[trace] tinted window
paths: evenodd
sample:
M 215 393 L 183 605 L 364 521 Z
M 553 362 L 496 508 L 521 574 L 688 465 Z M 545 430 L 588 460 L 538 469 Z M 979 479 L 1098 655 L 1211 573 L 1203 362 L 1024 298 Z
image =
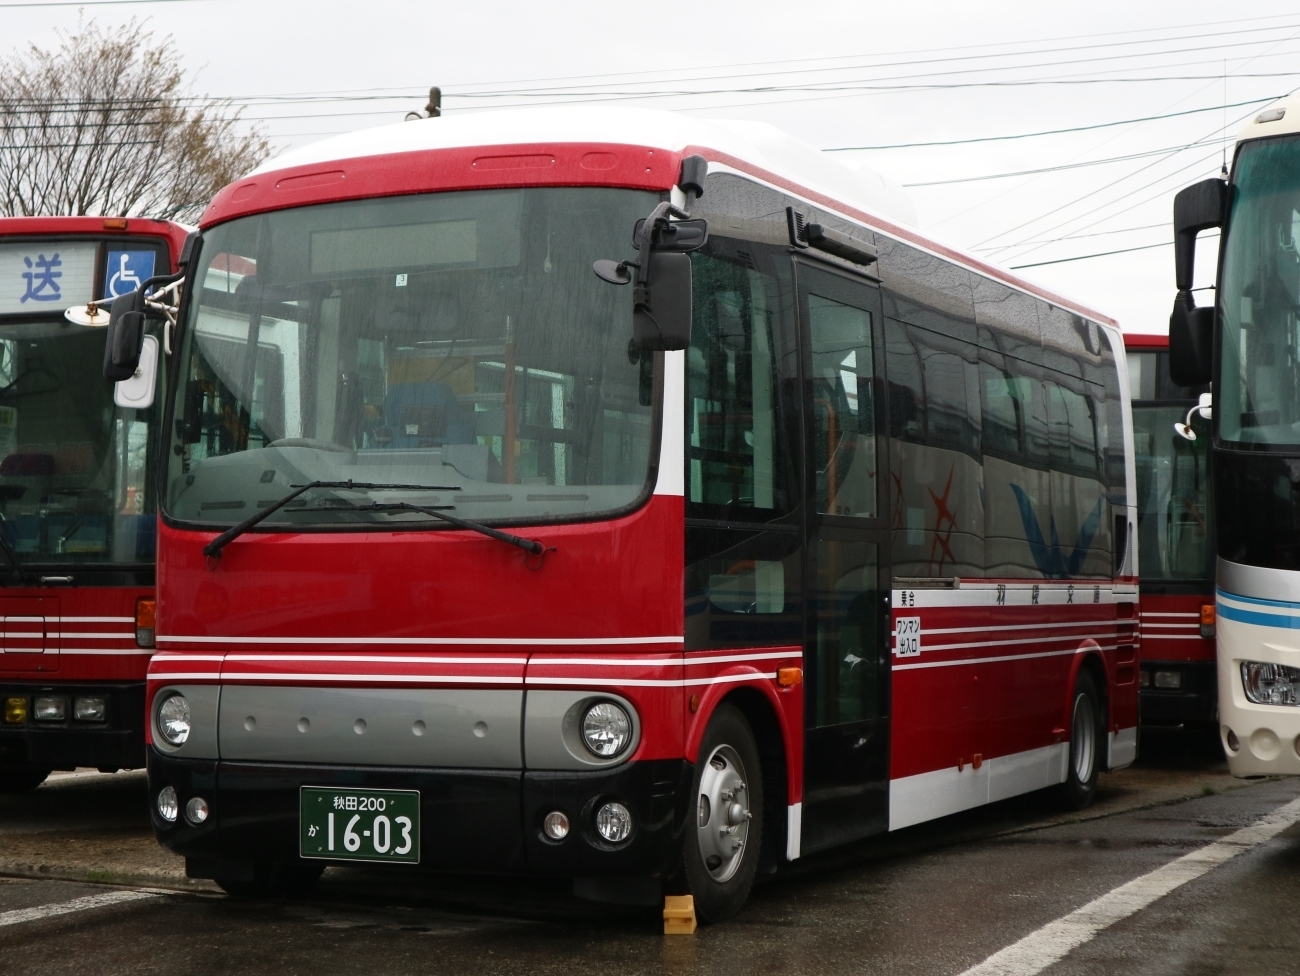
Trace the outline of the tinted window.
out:
M 819 511 L 842 515 L 876 517 L 876 434 L 874 400 L 874 364 L 871 312 L 810 292 L 807 297 L 812 366 L 813 458 Z
M 767 521 L 791 510 L 796 496 L 797 468 L 788 449 L 779 404 L 777 327 L 787 295 L 774 275 L 757 270 L 752 252 L 735 242 L 714 239 L 707 250 L 692 254 L 694 277 L 694 318 L 691 347 L 687 350 L 687 498 L 693 517 Z

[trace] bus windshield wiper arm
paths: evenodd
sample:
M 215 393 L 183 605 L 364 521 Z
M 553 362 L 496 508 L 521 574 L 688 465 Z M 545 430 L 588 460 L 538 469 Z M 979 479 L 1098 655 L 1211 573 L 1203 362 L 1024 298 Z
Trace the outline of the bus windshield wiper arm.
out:
M 365 491 L 374 490 L 384 490 L 425 491 L 429 490 L 452 491 L 460 490 L 458 486 L 409 485 L 358 482 L 349 481 L 313 481 L 303 485 L 293 486 L 294 490 L 243 521 L 221 533 L 203 549 L 204 555 L 210 558 L 219 558 L 223 547 L 309 490 L 316 488 Z
M 521 548 L 531 555 L 540 557 L 545 551 L 545 545 L 537 540 L 531 540 L 495 529 L 483 524 L 447 514 L 436 507 L 416 505 L 404 502 L 376 503 L 364 507 L 368 510 L 384 511 L 399 510 L 407 510 L 422 513 L 445 521 L 455 526 L 473 531 L 505 543 Z

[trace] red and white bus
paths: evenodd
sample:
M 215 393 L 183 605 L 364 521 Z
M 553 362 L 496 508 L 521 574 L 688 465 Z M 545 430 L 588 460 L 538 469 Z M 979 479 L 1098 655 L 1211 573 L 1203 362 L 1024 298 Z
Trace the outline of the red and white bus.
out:
M 1076 805 L 1090 801 L 1098 772 L 1134 760 L 1137 712 L 1132 436 L 1122 339 L 1113 321 L 927 238 L 909 225 L 906 201 L 875 175 L 853 171 L 763 124 L 703 122 L 663 112 L 579 110 L 496 113 L 412 122 L 330 140 L 284 156 L 221 191 L 205 213 L 181 311 L 160 509 L 158 643 L 149 678 L 151 808 L 160 842 L 187 857 L 187 871 L 240 893 L 309 884 L 327 863 L 359 859 L 443 870 L 569 875 L 584 895 L 642 901 L 685 889 L 704 919 L 723 919 L 740 908 L 755 876 L 807 853 L 1036 789 L 1059 786 Z
M 1208 387 L 1176 387 L 1169 378 L 1167 335 L 1125 334 L 1134 427 L 1139 553 L 1141 641 L 1139 646 L 1141 723 L 1145 727 L 1215 727 L 1217 710 L 1215 623 L 1215 561 L 1213 514 L 1208 466 L 1209 423 L 1195 408 Z M 1175 431 L 1175 424 L 1189 421 L 1198 438 L 1189 440 Z
M 0 218 L 0 550 L 2 641 L 0 648 L 0 791 L 15 792 L 37 787 L 53 769 L 87 766 L 111 770 L 145 765 L 145 673 L 153 645 L 156 462 L 161 449 L 163 396 L 154 396 L 161 360 L 155 335 L 140 366 L 147 376 L 116 387 L 102 377 L 105 329 L 84 315 L 87 303 L 129 293 L 147 279 L 174 271 L 188 230 L 175 223 L 135 218 Z

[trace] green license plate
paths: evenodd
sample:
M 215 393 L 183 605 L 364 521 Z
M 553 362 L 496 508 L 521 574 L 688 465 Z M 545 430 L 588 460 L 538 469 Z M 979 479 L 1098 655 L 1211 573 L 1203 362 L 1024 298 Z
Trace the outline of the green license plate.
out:
M 418 863 L 420 859 L 420 793 L 414 790 L 375 790 L 302 786 L 300 790 L 300 851 L 301 857 L 382 862 Z

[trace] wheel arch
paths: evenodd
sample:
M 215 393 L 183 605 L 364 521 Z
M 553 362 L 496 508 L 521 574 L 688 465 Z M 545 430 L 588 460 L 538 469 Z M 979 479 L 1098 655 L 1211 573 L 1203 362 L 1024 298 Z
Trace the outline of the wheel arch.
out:
M 718 708 L 725 704 L 731 705 L 741 712 L 754 736 L 758 748 L 764 796 L 763 839 L 759 859 L 759 875 L 774 873 L 781 862 L 786 849 L 788 780 L 787 745 L 775 704 L 758 688 L 741 686 L 715 701 L 708 715 L 699 724 L 699 733 L 693 745 L 697 748 L 704 729 Z

